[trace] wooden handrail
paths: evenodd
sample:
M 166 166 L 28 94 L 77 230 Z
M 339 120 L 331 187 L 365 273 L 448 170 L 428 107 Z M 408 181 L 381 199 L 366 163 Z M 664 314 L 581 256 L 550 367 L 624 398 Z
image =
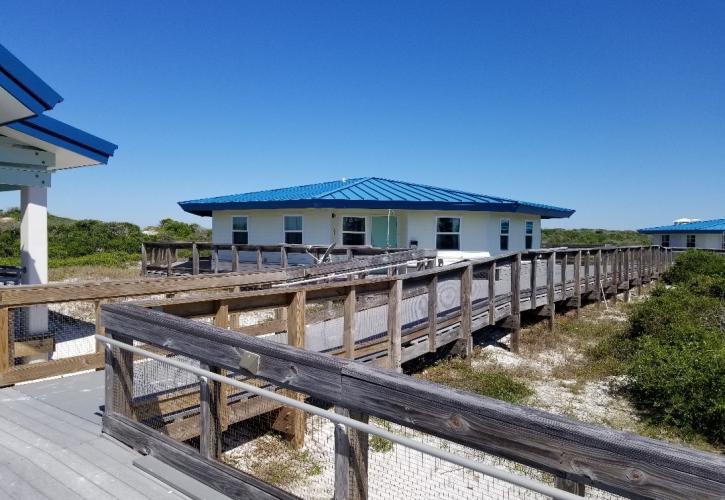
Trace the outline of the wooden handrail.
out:
M 148 343 L 220 368 L 237 371 L 245 365 L 242 360 L 246 352 L 259 355 L 258 369 L 246 375 L 267 380 L 276 385 L 305 393 L 335 405 L 359 411 L 446 439 L 616 493 L 653 498 L 720 498 L 725 492 L 725 458 L 634 435 L 580 422 L 528 407 L 515 405 L 467 393 L 345 359 L 238 334 L 216 327 L 129 304 L 111 304 L 102 306 L 103 320 L 111 335 Z

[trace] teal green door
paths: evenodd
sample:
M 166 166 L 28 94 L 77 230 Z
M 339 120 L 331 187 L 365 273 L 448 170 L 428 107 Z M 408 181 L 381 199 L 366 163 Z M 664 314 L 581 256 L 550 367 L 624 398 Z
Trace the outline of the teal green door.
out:
M 383 248 L 388 247 L 397 247 L 397 217 L 393 216 L 373 216 L 371 219 L 372 226 L 371 237 L 371 243 L 373 247 Z

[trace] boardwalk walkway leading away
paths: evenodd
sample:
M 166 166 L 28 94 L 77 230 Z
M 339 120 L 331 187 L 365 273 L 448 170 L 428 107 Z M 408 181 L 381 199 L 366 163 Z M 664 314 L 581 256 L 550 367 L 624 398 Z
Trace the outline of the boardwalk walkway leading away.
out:
M 104 384 L 103 372 L 91 372 L 68 377 L 26 384 L 0 390 L 0 497 L 19 500 L 42 499 L 116 499 L 131 500 L 160 499 L 179 500 L 188 498 L 135 467 L 132 462 L 140 457 L 134 451 L 110 438 L 101 434 L 101 424 Z

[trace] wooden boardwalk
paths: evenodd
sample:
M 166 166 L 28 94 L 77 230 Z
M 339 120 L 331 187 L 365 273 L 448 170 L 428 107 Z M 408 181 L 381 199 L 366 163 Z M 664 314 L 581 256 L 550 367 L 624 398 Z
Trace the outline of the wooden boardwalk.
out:
M 115 499 L 132 500 L 161 499 L 179 500 L 188 498 L 138 469 L 132 462 L 139 457 L 133 450 L 101 434 L 101 421 L 104 384 L 103 372 L 91 372 L 70 377 L 33 383 L 0 390 L 0 497 L 19 500 L 34 499 Z

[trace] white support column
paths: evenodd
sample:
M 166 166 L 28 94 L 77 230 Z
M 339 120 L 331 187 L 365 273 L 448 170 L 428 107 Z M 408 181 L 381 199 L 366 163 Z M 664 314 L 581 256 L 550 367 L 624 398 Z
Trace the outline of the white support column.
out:
M 24 268 L 22 279 L 22 284 L 46 284 L 48 280 L 48 245 L 47 222 L 47 187 L 22 187 L 21 192 L 21 231 L 21 264 Z M 48 313 L 47 306 L 35 306 L 28 308 L 27 319 L 28 333 L 33 334 L 47 333 L 48 329 Z

